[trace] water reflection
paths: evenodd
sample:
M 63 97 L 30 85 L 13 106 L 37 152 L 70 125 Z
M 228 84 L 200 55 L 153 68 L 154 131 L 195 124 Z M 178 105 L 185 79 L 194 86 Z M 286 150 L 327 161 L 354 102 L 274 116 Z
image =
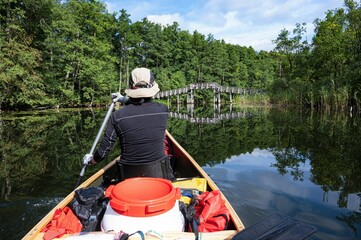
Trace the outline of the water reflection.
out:
M 218 124 L 213 125 L 193 124 L 192 130 L 181 128 L 189 137 L 182 143 L 203 165 L 216 166 L 221 166 L 234 156 L 250 153 L 256 148 L 269 150 L 275 158 L 275 162 L 270 165 L 276 169 L 279 175 L 288 175 L 292 177 L 293 181 L 302 182 L 307 178 L 313 184 L 320 187 L 323 192 L 323 202 L 350 211 L 337 213 L 336 219 L 346 224 L 355 233 L 345 239 L 358 238 L 361 233 L 361 193 L 361 152 L 359 151 L 361 143 L 360 117 L 351 118 L 346 115 L 317 115 L 311 113 L 271 110 L 267 109 L 263 112 L 256 109 L 258 114 L 249 113 L 250 118 L 222 121 Z M 171 129 L 177 133 L 176 139 L 182 139 L 182 132 L 177 132 L 177 128 Z M 344 236 L 346 233 L 338 233 L 338 238 Z M 305 165 L 309 165 L 306 175 L 305 172 Z M 218 173 L 222 176 L 227 176 L 223 173 Z M 312 201 L 312 197 L 307 197 Z
M 74 177 L 76 170 L 80 169 L 82 156 L 90 147 L 103 116 L 103 110 L 99 109 L 95 111 L 68 110 L 68 111 L 27 112 L 8 115 L 2 114 L 0 119 L 1 123 L 1 160 L 0 164 L 1 168 L 0 182 L 2 183 L 2 188 L 1 197 L 6 200 L 12 200 L 23 195 L 23 194 L 37 196 L 39 193 L 44 194 L 46 189 L 48 193 L 58 193 L 58 190 L 52 186 L 60 185 L 67 188 L 61 192 L 69 192 L 73 187 L 75 183 L 71 185 L 66 183 L 62 184 L 63 181 Z M 42 185 L 46 180 L 48 184 Z
M 339 237 L 344 235 L 351 239 L 361 232 L 361 208 L 360 204 L 361 190 L 361 136 L 360 119 L 357 115 L 351 118 L 347 115 L 319 115 L 314 113 L 297 112 L 267 108 L 235 108 L 234 106 L 219 108 L 209 107 L 200 108 L 170 109 L 171 112 L 197 119 L 206 118 L 213 119 L 210 124 L 199 121 L 180 119 L 170 116 L 168 129 L 180 143 L 201 165 L 218 172 L 215 176 L 218 184 L 222 185 L 231 197 L 241 191 L 247 197 L 247 209 L 239 213 L 243 221 L 247 222 L 252 216 L 259 220 L 262 216 L 257 205 L 269 187 L 265 185 L 253 188 L 255 178 L 248 183 L 243 173 L 235 179 L 228 179 L 228 175 L 219 171 L 237 157 L 249 154 L 257 154 L 253 160 L 253 164 L 261 164 L 275 171 L 272 180 L 286 175 L 291 177 L 284 188 L 293 182 L 295 189 L 304 188 L 306 182 L 321 191 L 322 198 L 321 202 L 337 207 L 335 220 L 347 224 L 349 233 L 337 233 Z M 56 199 L 66 195 L 74 186 L 80 170 L 82 157 L 90 148 L 105 115 L 107 109 L 32 112 L 12 114 L 0 113 L 0 150 L 1 215 L 1 233 L 8 232 L 3 229 L 13 229 L 11 234 L 26 233 L 42 215 L 28 217 L 14 210 L 12 214 L 28 224 L 17 230 L 13 221 L 11 225 L 6 221 L 9 212 L 3 210 L 10 204 L 31 201 L 28 199 Z M 317 200 L 312 192 L 297 201 L 304 207 Z M 312 208 L 321 220 L 335 218 L 325 211 L 317 210 L 327 207 Z M 334 235 L 335 226 L 320 226 L 320 231 L 327 235 Z M 261 154 L 267 154 L 273 157 L 272 162 L 260 162 Z M 99 168 L 87 168 L 87 177 Z M 244 166 L 231 167 L 231 169 L 240 171 Z M 239 202 L 239 195 L 233 202 Z M 273 196 L 275 201 L 282 200 Z M 113 157 L 119 152 L 113 151 Z M 227 118 L 223 116 L 238 116 Z M 12 239 L 10 234 L 7 239 Z
M 213 104 L 213 108 L 206 106 L 201 108 L 197 108 L 194 104 L 187 104 L 185 109 L 180 107 L 182 106 L 178 104 L 177 107 L 170 108 L 169 116 L 172 118 L 175 118 L 188 121 L 192 123 L 205 124 L 213 124 L 218 123 L 222 121 L 234 119 L 239 118 L 247 118 L 251 117 L 256 111 L 250 111 L 246 108 L 234 108 L 231 103 L 228 108 L 221 109 L 221 105 L 217 104 Z

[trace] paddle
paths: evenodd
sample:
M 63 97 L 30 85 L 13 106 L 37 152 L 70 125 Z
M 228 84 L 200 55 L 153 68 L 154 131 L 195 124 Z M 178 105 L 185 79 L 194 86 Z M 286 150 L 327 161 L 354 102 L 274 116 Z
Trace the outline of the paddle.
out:
M 119 93 L 112 93 L 111 95 L 112 101 L 110 105 L 106 115 L 100 128 L 97 135 L 95 140 L 89 153 L 87 154 L 92 156 L 95 150 L 97 144 L 100 138 L 107 123 L 109 118 L 111 115 L 114 108 L 116 102 L 120 102 L 124 104 L 127 100 L 128 102 L 128 98 L 123 96 Z M 83 176 L 85 175 L 85 171 L 89 163 L 89 159 L 88 159 L 84 157 L 83 161 L 83 165 L 79 175 L 79 177 L 75 186 L 76 189 L 79 185 Z
M 263 219 L 255 224 L 239 232 L 231 238 L 234 240 L 251 240 L 262 239 L 285 240 L 302 240 L 307 238 L 316 232 L 317 228 L 314 226 L 309 224 L 278 213 L 272 213 L 272 214 Z

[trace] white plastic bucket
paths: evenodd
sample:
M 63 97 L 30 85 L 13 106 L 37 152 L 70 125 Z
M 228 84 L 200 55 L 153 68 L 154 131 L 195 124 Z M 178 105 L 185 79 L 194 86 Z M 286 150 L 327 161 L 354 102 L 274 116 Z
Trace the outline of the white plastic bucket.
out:
M 101 227 L 103 231 L 123 231 L 129 234 L 138 231 L 146 232 L 150 230 L 159 232 L 168 231 L 183 231 L 185 222 L 181 211 L 179 210 L 180 188 L 175 188 L 169 180 L 158 178 L 130 178 L 108 188 L 105 194 L 110 200 L 101 223 Z
M 144 233 L 150 230 L 158 232 L 171 231 L 184 231 L 184 218 L 182 214 L 179 209 L 179 203 L 180 202 L 176 201 L 173 208 L 166 212 L 159 215 L 146 217 L 135 217 L 123 215 L 115 212 L 109 204 L 108 205 L 102 221 L 101 226 L 102 231 L 110 231 L 112 230 L 118 232 L 123 231 L 129 234 L 133 233 L 140 230 Z

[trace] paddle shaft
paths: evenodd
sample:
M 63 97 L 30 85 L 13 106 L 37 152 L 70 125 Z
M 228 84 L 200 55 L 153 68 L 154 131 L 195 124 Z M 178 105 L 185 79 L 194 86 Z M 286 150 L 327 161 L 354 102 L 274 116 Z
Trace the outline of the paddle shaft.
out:
M 99 140 L 102 135 L 104 129 L 111 115 L 115 105 L 115 102 L 112 102 L 110 105 L 110 106 L 104 120 L 103 121 L 101 126 L 96 137 L 95 141 L 94 141 L 91 149 L 89 153 L 89 154 L 93 155 L 94 152 L 97 144 Z
M 115 101 L 112 101 L 105 117 L 99 130 L 95 140 L 89 153 L 89 154 L 93 155 L 93 154 L 101 136 L 102 136 L 103 131 L 111 115 L 115 105 Z M 85 174 L 85 171 L 88 165 L 89 164 L 83 163 L 82 169 L 81 169 L 78 180 L 75 186 L 75 188 L 79 186 L 80 183 L 82 178 Z

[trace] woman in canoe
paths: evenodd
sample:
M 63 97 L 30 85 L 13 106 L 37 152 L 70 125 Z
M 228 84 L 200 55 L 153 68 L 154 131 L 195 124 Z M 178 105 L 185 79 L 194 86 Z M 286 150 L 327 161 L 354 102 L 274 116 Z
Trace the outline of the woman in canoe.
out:
M 120 141 L 121 157 L 117 163 L 120 174 L 120 180 L 131 177 L 141 176 L 144 177 L 161 177 L 172 180 L 174 178 L 168 157 L 164 151 L 164 143 L 165 131 L 167 127 L 168 115 L 168 108 L 166 105 L 152 101 L 152 97 L 159 92 L 159 88 L 155 80 L 154 74 L 148 68 L 137 68 L 132 71 L 130 84 L 130 88 L 125 90 L 126 93 L 129 98 L 124 107 L 114 112 L 108 122 L 105 132 L 98 148 L 94 155 L 88 154 L 84 155 L 84 162 L 88 162 L 89 165 L 95 164 L 106 158 L 116 143 L 117 139 Z

